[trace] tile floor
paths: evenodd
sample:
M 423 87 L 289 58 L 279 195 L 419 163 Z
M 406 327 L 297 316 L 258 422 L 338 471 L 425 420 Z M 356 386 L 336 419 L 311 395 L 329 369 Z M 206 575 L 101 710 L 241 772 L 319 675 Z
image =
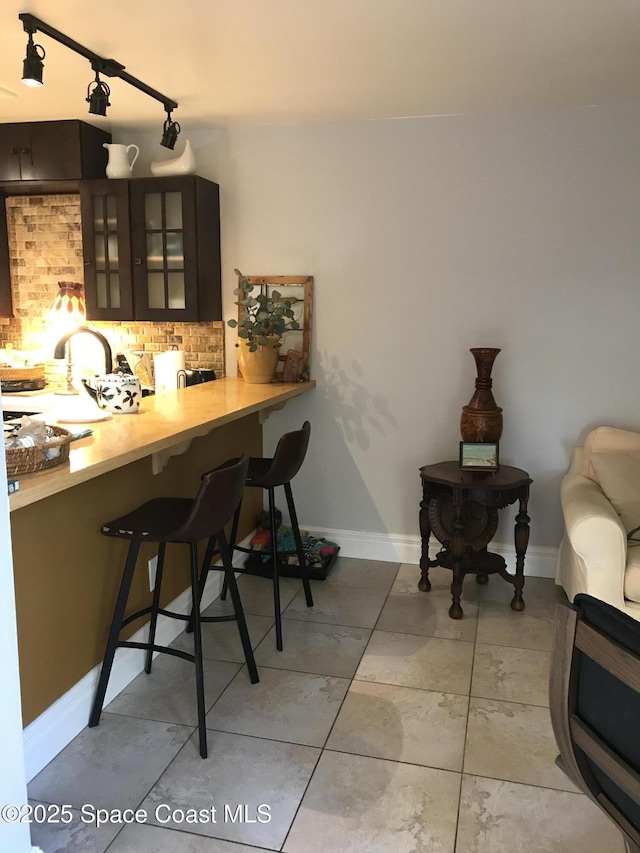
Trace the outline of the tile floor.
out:
M 432 572 L 432 593 L 419 593 L 417 566 L 340 558 L 327 581 L 314 584 L 315 607 L 307 610 L 298 580 L 282 581 L 285 651 L 276 652 L 269 581 L 244 575 L 240 586 L 261 679 L 259 686 L 249 683 L 234 622 L 205 626 L 209 759 L 198 755 L 192 667 L 178 658 L 158 657 L 150 676 L 141 675 L 106 708 L 99 728 L 83 730 L 28 786 L 32 803 L 71 805 L 72 823 L 33 825 L 33 841 L 47 853 L 246 853 L 258 850 L 300 853 L 625 853 L 619 832 L 554 766 L 556 752 L 546 703 L 553 617 L 559 593 L 552 580 L 528 578 L 525 589 L 526 612 L 517 614 L 509 609 L 510 587 L 496 576 L 484 587 L 466 578 L 463 621 L 448 619 L 450 573 L 438 568 Z M 140 809 L 137 823 L 117 823 L 123 809 Z M 96 809 L 119 810 L 98 827 Z M 188 648 L 192 638 L 182 634 L 175 645 Z M 227 605 L 216 600 L 211 610 L 225 610 Z

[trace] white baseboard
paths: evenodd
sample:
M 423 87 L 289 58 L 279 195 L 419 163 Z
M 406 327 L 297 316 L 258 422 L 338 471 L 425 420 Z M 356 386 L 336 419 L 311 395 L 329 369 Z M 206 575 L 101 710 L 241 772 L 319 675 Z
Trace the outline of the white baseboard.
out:
M 101 668 L 100 664 L 95 667 L 35 720 L 23 730 L 26 780 L 31 781 L 87 724 Z M 105 699 L 104 707 L 135 678 L 143 671 L 145 654 L 143 650 L 125 648 L 117 651 L 113 666 Z M 184 622 L 160 615 L 157 622 L 156 644 L 168 645 L 184 630 Z M 209 572 L 202 600 L 202 609 L 207 608 L 220 593 L 223 576 L 221 572 Z M 188 588 L 165 608 L 187 616 L 191 607 L 191 594 Z M 148 622 L 129 639 L 134 642 L 146 642 Z M 234 555 L 234 564 L 239 565 L 245 557 L 242 553 Z M 239 544 L 248 544 L 250 536 Z
M 394 562 L 406 563 L 418 565 L 421 553 L 421 539 L 419 535 L 409 536 L 325 528 L 312 527 L 314 533 L 340 545 L 340 556 Z M 537 546 L 527 548 L 525 560 L 525 575 L 532 576 L 554 578 L 558 553 L 558 548 Z M 507 562 L 510 571 L 514 570 L 516 557 L 514 545 L 492 542 L 490 546 L 490 550 L 501 555 Z M 432 540 L 430 546 L 430 556 L 433 557 L 440 547 Z
M 23 732 L 26 777 L 28 782 L 65 747 L 87 724 L 100 670 L 98 665 L 36 719 Z M 341 556 L 418 565 L 421 551 L 421 537 L 313 527 L 313 532 L 339 544 Z M 105 700 L 105 706 L 138 675 L 144 670 L 144 652 L 136 649 L 120 649 L 116 655 Z M 529 547 L 525 561 L 525 575 L 554 578 L 558 549 L 549 547 Z M 179 621 L 161 616 L 158 621 L 157 642 L 162 645 L 169 645 L 184 628 Z M 213 572 L 209 575 L 201 606 L 205 609 L 219 594 L 222 582 L 222 573 Z M 493 542 L 490 549 L 502 555 L 512 571 L 515 564 L 515 551 L 513 546 Z M 166 608 L 186 615 L 190 609 L 190 591 L 186 590 Z M 145 642 L 147 629 L 145 625 L 130 639 L 136 642 Z M 435 555 L 438 547 L 432 542 L 430 557 Z M 235 554 L 235 560 L 244 561 L 244 554 Z M 247 545 L 251 536 L 239 544 Z

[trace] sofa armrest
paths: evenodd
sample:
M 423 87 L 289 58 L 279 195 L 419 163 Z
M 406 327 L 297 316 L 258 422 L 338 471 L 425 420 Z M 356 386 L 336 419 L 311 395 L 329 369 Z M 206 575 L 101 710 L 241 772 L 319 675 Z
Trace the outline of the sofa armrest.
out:
M 597 483 L 590 479 L 572 471 L 564 477 L 561 487 L 561 501 L 565 522 L 566 536 L 572 549 L 583 564 L 587 578 L 589 594 L 619 606 L 624 601 L 624 580 L 627 555 L 626 531 L 619 517 Z

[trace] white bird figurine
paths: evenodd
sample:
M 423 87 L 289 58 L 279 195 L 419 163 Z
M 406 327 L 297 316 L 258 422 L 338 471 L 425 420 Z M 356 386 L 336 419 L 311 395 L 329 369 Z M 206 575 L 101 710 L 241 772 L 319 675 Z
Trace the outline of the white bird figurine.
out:
M 195 173 L 196 167 L 195 156 L 189 140 L 186 139 L 184 151 L 178 157 L 168 160 L 155 161 L 150 164 L 150 169 L 153 176 L 184 175 Z

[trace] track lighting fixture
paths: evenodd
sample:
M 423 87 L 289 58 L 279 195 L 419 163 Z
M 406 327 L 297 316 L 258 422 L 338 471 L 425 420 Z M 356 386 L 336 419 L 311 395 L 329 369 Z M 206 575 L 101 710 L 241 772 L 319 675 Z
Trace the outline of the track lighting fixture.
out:
M 164 124 L 163 129 L 163 135 L 160 144 L 168 149 L 173 150 L 181 129 L 179 124 L 171 119 L 171 111 L 167 109 L 167 119 Z
M 110 89 L 108 85 L 100 79 L 98 70 L 97 69 L 95 79 L 92 89 L 92 84 L 90 83 L 87 90 L 87 96 L 86 100 L 89 104 L 89 113 L 96 115 L 106 116 L 107 108 L 111 105 L 109 101 Z
M 89 104 L 89 114 L 105 116 L 109 105 L 110 87 L 100 78 L 100 74 L 107 77 L 117 77 L 146 94 L 162 103 L 167 114 L 167 119 L 164 124 L 161 145 L 170 149 L 174 148 L 181 126 L 171 118 L 171 112 L 179 107 L 177 103 L 126 72 L 122 64 L 113 59 L 105 59 L 29 13 L 21 13 L 18 17 L 23 23 L 24 30 L 28 35 L 28 40 L 22 80 L 26 85 L 35 86 L 42 85 L 44 49 L 33 42 L 33 35 L 37 32 L 41 32 L 63 45 L 89 60 L 95 73 L 95 79 L 88 87 L 86 100 Z
M 45 52 L 41 45 L 34 44 L 33 37 L 33 30 L 27 30 L 28 34 L 28 40 L 25 59 L 23 63 L 23 69 L 22 82 L 31 87 L 43 86 L 43 60 L 45 56 Z

